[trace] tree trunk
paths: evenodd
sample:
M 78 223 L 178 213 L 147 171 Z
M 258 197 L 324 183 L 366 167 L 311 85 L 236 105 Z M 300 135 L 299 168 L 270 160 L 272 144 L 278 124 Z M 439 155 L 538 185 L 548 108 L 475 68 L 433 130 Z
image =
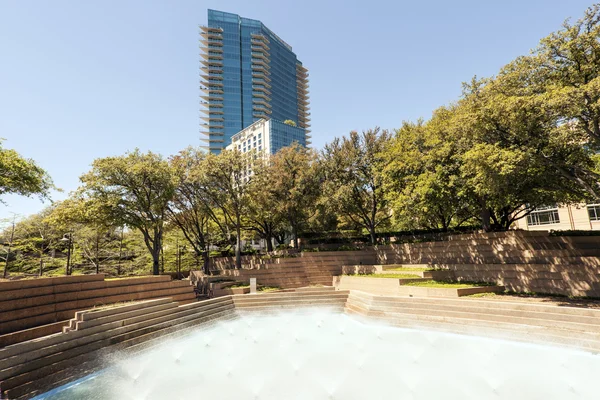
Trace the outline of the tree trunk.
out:
M 480 211 L 480 215 L 482 222 L 482 229 L 486 232 L 490 232 L 491 230 L 491 226 L 490 222 L 491 214 L 489 208 L 485 206 L 483 206 Z
M 237 236 L 236 241 L 236 247 L 235 251 L 236 267 L 237 269 L 241 269 L 241 231 L 238 224 L 238 227 L 236 227 L 236 232 Z
M 43 274 L 43 251 L 41 251 L 40 254 L 40 259 L 39 274 L 40 278 Z
M 119 258 L 117 268 L 117 275 L 119 276 L 121 273 L 122 252 L 123 246 L 123 234 L 124 229 L 122 229 L 121 233 L 119 249 Z
M 96 238 L 96 245 L 95 254 L 96 264 L 95 262 L 96 268 L 96 274 L 99 274 L 100 267 L 99 252 L 99 235 L 97 235 Z
M 369 229 L 370 241 L 372 245 L 375 245 L 377 240 L 376 235 L 376 234 L 374 226 L 369 226 Z
M 153 250 L 152 254 L 153 260 L 153 275 L 159 275 L 160 273 L 160 247 L 157 246 L 157 248 Z
M 295 249 L 299 250 L 298 236 L 297 231 L 297 227 L 294 225 L 292 225 L 292 238 L 293 244 Z
M 202 252 L 203 266 L 203 270 L 206 275 L 210 275 L 210 260 L 209 256 L 208 251 L 204 251 Z
M 10 253 L 12 244 L 14 238 L 15 224 L 15 218 L 13 218 L 11 234 L 10 239 L 8 246 L 6 257 L 3 274 L 3 278 L 6 279 L 8 271 Z
M 273 247 L 272 238 L 273 240 L 272 236 L 267 236 L 266 241 L 267 248 L 267 252 L 272 252 L 274 251 Z

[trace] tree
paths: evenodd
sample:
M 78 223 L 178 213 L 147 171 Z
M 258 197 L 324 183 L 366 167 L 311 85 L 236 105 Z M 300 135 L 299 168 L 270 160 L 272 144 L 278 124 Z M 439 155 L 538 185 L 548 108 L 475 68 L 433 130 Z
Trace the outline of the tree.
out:
M 236 231 L 236 244 L 235 249 L 236 267 L 241 268 L 241 238 L 243 226 L 243 217 L 246 213 L 248 202 L 248 183 L 252 169 L 250 153 L 242 153 L 237 150 L 223 151 L 218 155 L 208 154 L 200 166 L 191 173 L 190 179 L 201 187 L 207 199 L 219 209 L 226 225 Z
M 208 232 L 212 221 L 226 236 L 227 230 L 217 215 L 210 191 L 206 186 L 205 165 L 206 154 L 198 149 L 188 148 L 169 160 L 178 179 L 178 184 L 175 190 L 174 196 L 167 209 L 169 220 L 179 228 L 196 253 L 196 257 L 201 257 L 203 261 L 203 271 L 209 275 L 209 244 L 211 236 Z
M 295 127 L 297 126 L 296 122 L 290 119 L 288 119 L 284 121 L 284 124 Z
M 4 244 L 6 247 L 5 251 L 6 251 L 5 261 L 4 265 L 3 276 L 2 274 L 3 279 L 6 279 L 8 271 L 9 262 L 11 254 L 11 248 L 13 244 L 15 231 L 16 214 L 14 214 L 11 223 L 10 234 L 7 234 L 7 238 L 3 240 Z
M 68 232 L 69 240 L 77 243 L 83 257 L 93 265 L 96 273 L 100 273 L 101 261 L 115 257 L 112 249 L 120 235 L 116 232 L 118 227 L 107 207 L 95 198 L 87 198 L 80 193 L 74 193 L 71 197 L 57 204 L 48 218 L 63 232 Z
M 150 152 L 144 154 L 137 150 L 119 157 L 109 157 L 95 160 L 92 165 L 92 170 L 80 178 L 83 184 L 81 190 L 83 195 L 95 202 L 115 224 L 124 224 L 141 232 L 146 247 L 152 256 L 152 270 L 155 275 L 159 274 L 159 267 L 167 208 L 168 204 L 173 197 L 177 182 L 169 163 L 157 154 Z
M 42 198 L 48 198 L 50 190 L 54 188 L 51 178 L 47 173 L 32 160 L 24 158 L 14 150 L 10 149 L 5 149 L 2 145 L 3 141 L 0 138 L 0 196 L 7 194 L 16 194 L 25 196 L 38 195 Z
M 479 206 L 483 230 L 492 229 L 491 217 L 495 228 L 507 229 L 516 218 L 525 216 L 536 207 L 549 203 L 579 201 L 586 197 L 580 183 L 570 178 L 564 171 L 591 168 L 589 152 L 580 142 L 564 138 L 568 128 L 558 123 L 558 118 L 543 96 L 533 94 L 524 95 L 515 90 L 510 79 L 501 77 L 495 79 L 475 80 L 465 86 L 465 92 L 453 120 L 449 139 L 461 142 L 461 174 L 465 181 L 464 189 Z M 593 185 L 588 174 L 586 185 Z M 527 210 L 521 214 L 517 210 Z
M 292 239 L 295 247 L 298 248 L 298 234 L 311 216 L 320 193 L 320 185 L 321 175 L 315 151 L 295 143 L 288 147 L 284 147 L 271 157 L 267 173 L 268 179 L 268 185 L 263 188 L 274 200 L 274 211 L 291 227 Z
M 52 252 L 52 258 L 61 237 L 61 233 L 50 217 L 53 210 L 53 205 L 44 209 L 40 212 L 32 215 L 20 221 L 15 227 L 15 231 L 14 235 L 16 247 L 25 252 L 37 252 L 39 259 L 39 264 L 38 275 L 42 276 L 44 272 L 44 267 L 47 253 Z
M 382 157 L 383 151 L 389 140 L 389 133 L 376 128 L 362 133 L 351 132 L 348 138 L 344 137 L 334 139 L 331 143 L 326 145 L 322 153 L 322 161 L 325 172 L 325 195 L 336 210 L 357 225 L 367 229 L 372 244 L 376 244 L 376 229 L 383 223 L 389 220 L 391 215 L 388 208 L 388 204 L 383 183 L 382 166 Z
M 446 230 L 453 226 L 459 226 L 472 217 L 468 200 L 461 194 L 464 183 L 460 176 L 459 145 L 456 140 L 450 140 L 448 133 L 454 111 L 453 107 L 442 107 L 434 112 L 432 119 L 426 123 L 419 121 L 415 123 L 406 122 L 398 129 L 383 153 L 384 164 L 382 171 L 387 198 L 392 209 L 397 226 L 401 229 L 425 228 Z
M 566 21 L 562 29 L 542 39 L 538 47 L 528 56 L 520 57 L 503 68 L 499 76 L 514 97 L 520 99 L 536 98 L 545 104 L 545 110 L 554 120 L 554 131 L 558 141 L 569 144 L 573 143 L 587 150 L 587 154 L 579 154 L 576 162 L 560 162 L 545 153 L 547 163 L 565 178 L 570 180 L 587 192 L 589 196 L 596 199 L 600 198 L 600 176 L 589 161 L 592 155 L 600 149 L 600 4 L 596 4 L 587 9 L 583 17 L 572 24 Z
M 277 201 L 273 192 L 265 189 L 269 187 L 272 178 L 271 174 L 276 172 L 270 166 L 269 161 L 260 158 L 255 161 L 253 166 L 254 174 L 249 183 L 248 192 L 248 203 L 247 212 L 245 218 L 245 224 L 248 229 L 257 233 L 260 237 L 266 241 L 268 253 L 273 251 L 273 239 L 278 236 L 277 233 L 284 230 L 284 220 L 281 214 L 277 212 Z

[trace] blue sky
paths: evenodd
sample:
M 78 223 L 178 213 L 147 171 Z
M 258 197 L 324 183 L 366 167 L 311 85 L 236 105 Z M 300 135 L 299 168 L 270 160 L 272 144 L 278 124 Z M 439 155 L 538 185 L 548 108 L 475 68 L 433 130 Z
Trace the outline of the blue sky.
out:
M 5 138 L 4 147 L 13 148 L 45 168 L 64 192 L 52 196 L 58 201 L 75 189 L 95 158 L 122 154 L 137 147 L 170 155 L 189 145 L 199 145 L 199 25 L 206 23 L 208 7 L 258 19 L 289 43 L 310 73 L 313 147 L 320 148 L 334 137 L 376 126 L 393 129 L 406 120 L 429 117 L 434 109 L 459 97 L 462 83 L 474 76 L 493 76 L 501 66 L 536 46 L 540 38 L 559 28 L 566 17 L 579 18 L 592 1 L 556 0 L 359 1 L 281 1 L 104 0 L 90 1 L 70 0 L 0 0 L 0 137 Z M 0 205 L 0 219 L 13 212 L 23 215 L 39 211 L 46 205 L 37 199 L 6 196 L 7 205 Z

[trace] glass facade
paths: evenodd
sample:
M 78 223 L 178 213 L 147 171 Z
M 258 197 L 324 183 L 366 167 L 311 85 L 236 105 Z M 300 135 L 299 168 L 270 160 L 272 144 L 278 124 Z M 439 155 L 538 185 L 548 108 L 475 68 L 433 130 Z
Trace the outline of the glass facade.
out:
M 597 222 L 595 221 L 600 221 L 600 204 L 589 204 L 591 205 L 587 205 L 587 208 L 590 221 Z
M 310 121 L 308 103 L 308 73 L 296 56 L 291 47 L 259 21 L 241 17 L 239 15 L 208 9 L 208 23 L 206 27 L 201 27 L 201 66 L 202 114 L 202 132 L 205 136 L 206 148 L 213 152 L 218 153 L 230 143 L 233 135 L 262 118 L 281 121 L 292 120 L 298 125 L 296 128 L 286 125 L 276 129 L 283 135 L 278 141 L 277 149 L 292 143 L 285 140 L 297 141 L 305 145 L 309 144 Z M 304 137 L 299 138 L 301 131 Z
M 301 128 L 288 125 L 280 121 L 272 119 L 270 121 L 270 153 L 274 154 L 282 148 L 290 145 L 295 142 L 298 142 L 301 146 L 306 146 L 306 141 L 305 130 Z
M 556 224 L 560 223 L 558 208 L 556 205 L 551 205 L 553 206 L 539 207 L 534 211 L 527 216 L 527 224 L 530 226 L 543 225 Z

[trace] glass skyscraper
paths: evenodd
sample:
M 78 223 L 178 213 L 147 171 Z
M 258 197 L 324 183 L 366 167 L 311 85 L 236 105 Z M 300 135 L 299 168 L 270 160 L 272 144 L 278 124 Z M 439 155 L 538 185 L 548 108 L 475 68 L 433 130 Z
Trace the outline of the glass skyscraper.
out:
M 231 143 L 231 137 L 243 129 L 262 118 L 280 121 L 292 120 L 304 132 L 303 145 L 310 145 L 310 121 L 308 87 L 308 71 L 297 58 L 291 47 L 259 21 L 241 17 L 235 14 L 212 10 L 208 10 L 208 25 L 201 27 L 201 113 L 201 132 L 205 146 L 209 151 L 218 153 Z

